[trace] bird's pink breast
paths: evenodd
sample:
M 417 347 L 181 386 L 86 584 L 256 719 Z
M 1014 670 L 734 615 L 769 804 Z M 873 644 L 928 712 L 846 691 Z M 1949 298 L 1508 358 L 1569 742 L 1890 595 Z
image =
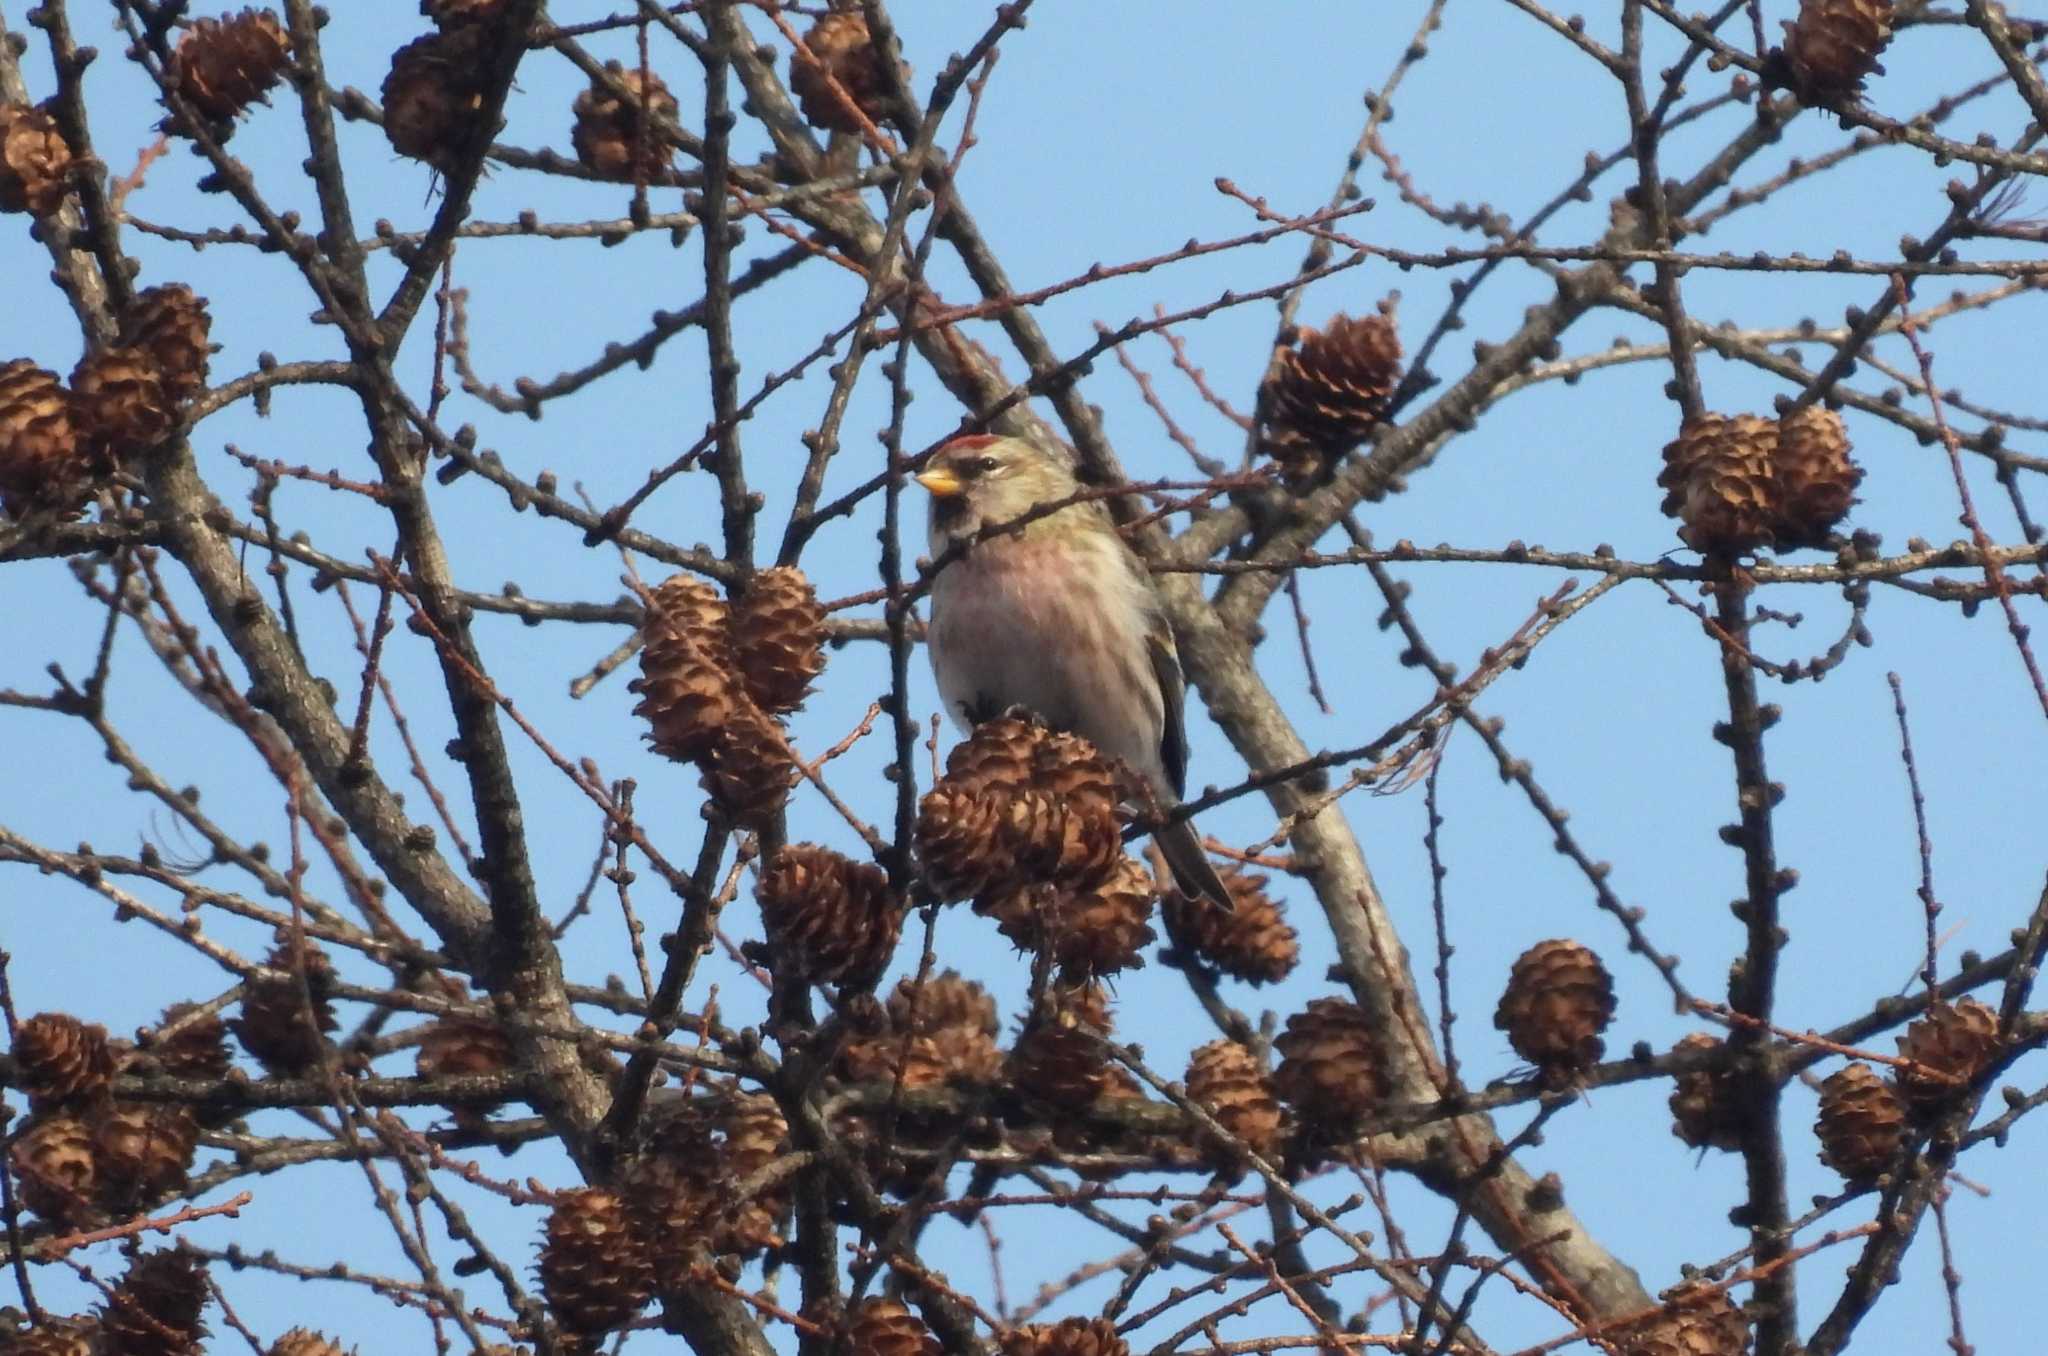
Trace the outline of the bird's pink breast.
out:
M 1112 538 L 1106 558 L 1094 543 L 1029 537 L 988 541 L 942 571 L 934 584 L 930 641 L 935 673 L 950 715 L 962 722 L 978 705 L 1029 707 L 1052 725 L 1081 734 L 1151 779 L 1162 777 L 1159 748 L 1164 713 L 1146 647 L 1146 619 L 1141 610 L 1142 587 Z

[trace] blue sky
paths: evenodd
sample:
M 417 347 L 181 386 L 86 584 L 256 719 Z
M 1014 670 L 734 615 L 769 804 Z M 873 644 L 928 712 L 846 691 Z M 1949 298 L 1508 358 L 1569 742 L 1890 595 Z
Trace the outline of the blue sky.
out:
M 1191 7 L 1131 0 L 1108 6 L 1043 4 L 1005 41 L 960 178 L 963 196 L 1020 289 L 1255 227 L 1219 175 L 1289 213 L 1323 206 L 1363 121 L 1362 93 L 1384 81 L 1424 14 L 1417 3 Z M 1885 674 L 1898 672 L 1911 707 L 1950 969 L 1962 950 L 1999 951 L 2042 887 L 2037 777 L 2048 731 L 2000 620 L 1880 588 L 1863 647 L 1824 680 L 1766 692 L 1786 713 L 1768 742 L 1782 861 L 1798 870 L 1778 1020 L 1792 1029 L 1833 1026 L 1911 982 L 1921 955 L 1917 852 Z M 1653 584 L 1627 584 L 1563 628 L 1481 701 L 1537 775 L 1695 991 L 1717 998 L 1743 935 L 1726 906 L 1741 890 L 1741 860 L 1714 832 L 1734 811 L 1716 648 Z M 1680 549 L 1653 482 L 1677 419 L 1661 365 L 1637 362 L 1513 395 L 1362 519 L 1378 539 L 1496 548 L 1511 539 L 1645 559 Z M 1625 136 L 1622 90 L 1551 34 L 1507 5 L 1454 4 L 1398 93 L 1386 141 L 1436 203 L 1486 202 L 1520 220 Z M 1458 1052 L 1475 1083 L 1507 1075 L 1517 1062 L 1489 1020 L 1510 961 L 1537 939 L 1574 936 L 1606 955 L 1621 999 L 1610 1051 L 1691 1031 L 1525 801 L 1468 731 L 1445 749 L 1441 790 Z M 499 386 L 576 367 L 702 292 L 698 245 L 654 233 L 620 243 L 476 240 L 457 255 L 476 370 Z M 1598 1090 L 1556 1118 L 1527 1166 L 1560 1174 L 1584 1223 L 1657 1289 L 1743 1243 L 1725 1215 L 1743 1193 L 1738 1159 L 1689 1151 L 1667 1132 L 1666 1084 Z M 524 477 L 547 470 L 607 506 L 700 436 L 708 417 L 701 333 L 527 421 L 455 393 L 446 410 Z M 114 928 L 103 901 L 20 868 L 8 874 L 0 925 L 21 1010 L 65 1008 L 123 1031 L 227 982 L 195 953 Z M 496 680 L 559 747 L 640 782 L 638 808 L 671 859 L 692 859 L 698 826 L 696 774 L 645 751 L 622 672 L 577 702 L 567 685 L 624 636 L 616 626 L 525 627 L 488 616 L 477 633 Z M 1301 576 L 1330 715 L 1312 709 L 1283 599 L 1269 612 L 1258 663 L 1312 747 L 1360 744 L 1429 695 L 1361 572 L 1329 569 Z M 1945 170 L 1894 147 L 1730 217 L 1700 248 L 1885 258 L 1942 219 Z M 178 830 L 124 789 L 88 731 L 44 713 L 8 711 L 0 824 L 55 845 L 180 848 Z M 144 284 L 185 280 L 213 301 L 216 381 L 279 359 L 341 355 L 288 264 L 243 248 L 191 249 L 129 232 Z M 124 735 L 239 832 L 280 841 L 282 797 L 244 745 L 169 686 L 132 633 L 122 636 L 112 695 Z M 1983 1354 L 2025 1350 L 2020 1305 L 2043 1138 L 2025 1121 L 2002 1152 L 1972 1156 L 1952 1210 L 1969 1336 Z M 617 597 L 622 562 L 470 476 L 432 493 L 459 583 L 556 599 Z M 196 1225 L 193 1238 L 403 1273 L 353 1167 L 261 1179 L 242 1222 Z M 1092 343 L 1095 328 L 1285 281 L 1303 252 L 1293 238 L 1067 292 L 1037 313 L 1061 353 Z M 200 466 L 238 512 L 249 483 L 222 449 L 366 476 L 365 431 L 346 393 L 290 387 L 263 421 L 244 404 L 194 434 Z M 1492 564 L 1398 568 L 1431 644 L 1463 668 L 1508 636 L 1560 581 L 1554 571 Z M 1947 460 L 1900 429 L 1852 412 L 1847 421 L 1867 477 L 1853 521 L 1895 548 L 1961 536 Z M 59 562 L 0 573 L 0 612 L 19 628 L 0 656 L 0 686 L 43 691 L 50 659 L 87 672 L 101 623 Z M 2039 386 L 2039 293 L 1931 329 L 1937 373 L 1986 406 L 2025 411 Z M 740 303 L 741 393 L 796 361 L 860 302 L 860 279 L 814 263 Z M 1695 315 L 1761 329 L 1840 323 L 1844 306 L 1873 302 L 1877 280 L 1697 271 L 1685 281 Z M 1422 795 L 1350 798 L 1349 814 L 1421 972 L 1432 948 Z M 537 870 L 552 906 L 567 909 L 599 844 L 592 811 L 528 743 L 514 740 Z M 765 404 L 743 432 L 772 545 L 829 385 L 820 365 Z M 79 7 L 100 153 L 117 175 L 131 167 L 157 113 L 97 7 Z M 1967 29 L 1906 33 L 1868 98 L 1901 118 L 1996 66 Z M 357 221 L 420 230 L 436 207 L 426 167 L 395 156 L 373 125 L 342 127 Z M 1302 320 L 1363 311 L 1398 289 L 1403 339 L 1413 348 L 1468 269 L 1402 271 L 1375 262 L 1309 289 Z M 1119 980 L 1119 1030 L 1173 1074 L 1209 1032 L 1174 972 L 1154 965 Z M 306 1320 L 358 1337 L 380 1330 L 360 1292 L 248 1274 L 226 1278 L 241 1316 L 266 1337 Z M 1248 410 L 1275 331 L 1272 306 L 1230 307 L 1181 333 L 1217 391 Z M 623 216 L 628 190 L 501 169 L 478 192 L 477 220 Z M 1190 470 L 1121 368 L 1105 357 L 1084 384 L 1133 476 L 1182 476 Z M 376 94 L 391 48 L 423 28 L 409 4 L 338 6 L 325 45 L 332 78 Z M 1009 1211 L 1002 1262 L 1013 1299 L 1114 1248 L 1062 1218 Z M 851 729 L 888 679 L 881 648 L 858 643 L 834 654 L 820 693 L 791 725 L 800 747 L 823 748 Z M 1948 1324 L 1930 1233 L 1864 1335 L 1872 1350 L 1933 1350 Z M 316 215 L 295 108 L 280 98 L 232 141 L 278 206 Z M 524 65 L 503 140 L 564 151 L 578 72 L 546 51 Z M 1447 379 L 1554 290 L 1540 273 L 1511 269 L 1482 292 L 1434 362 Z M 391 546 L 378 516 L 311 486 L 280 490 L 280 517 L 344 559 Z M 22 284 L 0 314 L 0 350 L 68 371 L 79 340 L 55 291 Z M 938 926 L 940 960 L 985 980 L 1014 1018 L 1027 968 L 985 921 L 956 908 Z M 175 145 L 129 202 L 137 217 L 190 227 L 236 221 L 231 201 L 194 192 L 200 162 Z M 920 83 L 982 31 L 987 7 L 923 0 L 893 7 Z M 879 506 L 824 531 L 804 563 L 828 598 L 873 587 Z M 1155 336 L 1130 346 L 1180 422 L 1211 456 L 1236 459 L 1243 435 L 1199 399 Z M 436 772 L 453 779 L 431 652 L 401 629 L 389 666 Z M 1780 660 L 1824 651 L 1846 616 L 1838 591 L 1779 586 L 1760 601 L 1803 619 L 1762 633 Z M 1289 892 L 1305 960 L 1287 983 L 1229 998 L 1283 1015 L 1330 989 L 1328 934 L 1298 884 Z M 1473 244 L 1405 205 L 1368 165 L 1360 183 L 1378 205 L 1345 228 L 1376 244 L 1421 250 Z M 681 544 L 718 541 L 715 486 L 680 476 L 641 509 L 636 525 Z M 874 474 L 888 390 L 874 369 L 857 390 L 827 497 Z M 359 673 L 337 602 L 293 582 L 313 665 L 350 693 Z M 563 948 L 576 979 L 631 973 L 622 925 L 605 895 Z M 874 737 L 831 766 L 833 785 L 873 819 L 887 819 L 884 740 Z M 1753 185 L 1848 135 L 1809 114 L 1735 177 Z M 1810 1090 L 1787 1093 L 1794 1206 L 1837 1183 L 1812 1157 Z M 1708 405 L 1767 411 L 1777 379 L 1703 356 Z M 1555 1335 L 1556 1319 L 1499 1289 L 1479 1316 L 1503 1349 Z M 1450 1217 L 1441 1200 L 1396 1177 L 1389 1198 L 1412 1248 L 1433 1252 Z M 915 364 L 906 444 L 919 448 L 956 426 L 961 411 Z M 1576 245 L 1598 236 L 1624 169 L 1554 219 L 1543 240 Z M 1567 355 L 1662 337 L 1639 319 L 1596 312 L 1566 336 Z M 1683 175 L 1741 126 L 1739 109 L 1669 138 L 1665 173 Z M 2004 92 L 1966 107 L 1944 130 L 2012 138 L 2025 118 Z M 1197 712 L 1192 784 L 1232 782 L 1243 765 Z M 692 126 L 702 111 L 694 61 L 657 41 L 655 62 Z M 1271 830 L 1263 805 L 1241 801 L 1203 817 L 1211 835 L 1246 844 Z M 1807 1266 L 1802 1327 L 1821 1316 L 1849 1256 L 1838 1249 Z M 35 285 L 47 260 L 16 217 L 0 233 L 8 275 Z M 1972 487 L 1994 537 L 2019 540 L 2011 509 L 1980 463 Z M 966 1286 L 985 1285 L 977 1238 L 928 1235 Z M 795 835 L 855 846 L 814 795 L 798 795 Z M 486 1170 L 568 1185 L 560 1156 L 533 1150 Z M 517 1241 L 538 1221 L 473 1192 L 479 1223 Z M 757 1018 L 759 993 L 728 969 L 714 971 L 729 1020 Z M 431 355 L 431 312 L 401 357 L 404 374 L 424 392 Z M 953 302 L 972 292 L 942 246 L 933 282 Z M 209 931 L 249 954 L 264 945 L 256 930 L 209 922 Z M 647 875 L 637 897 L 654 927 L 672 916 Z M 920 714 L 937 708 L 920 656 L 910 696 Z M 1068 1301 L 1093 1312 L 1115 1287 L 1099 1278 Z M 726 920 L 739 936 L 758 930 L 745 895 Z M 50 88 L 40 47 L 25 62 L 38 97 Z M 742 258 L 780 247 L 750 222 Z M 1587 32 L 1616 43 L 1617 18 L 1601 12 Z M 631 32 L 592 47 L 630 60 Z M 562 5 L 557 21 L 600 17 L 600 7 Z M 743 121 L 739 156 L 765 148 Z M 1698 68 L 1694 96 L 1725 85 Z

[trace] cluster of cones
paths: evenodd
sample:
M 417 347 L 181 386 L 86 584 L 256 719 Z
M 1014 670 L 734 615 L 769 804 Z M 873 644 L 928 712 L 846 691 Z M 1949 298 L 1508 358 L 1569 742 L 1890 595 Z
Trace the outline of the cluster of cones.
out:
M 71 1316 L 39 1315 L 34 1327 L 13 1333 L 5 1344 L 10 1356 L 198 1356 L 208 1330 L 201 1317 L 211 1298 L 206 1264 L 199 1257 L 177 1248 L 133 1253 L 124 1272 L 92 1314 Z M 273 1344 L 266 1356 L 343 1356 L 339 1347 L 305 1330 L 297 1328 Z M 308 1346 L 306 1339 L 320 1341 L 324 1346 Z
M 167 1035 L 144 1052 L 116 1049 L 104 1028 L 63 1013 L 39 1013 L 20 1023 L 12 1051 L 16 1083 L 28 1097 L 31 1116 L 15 1137 L 9 1160 L 20 1201 L 40 1218 L 60 1227 L 87 1228 L 126 1218 L 176 1194 L 186 1184 L 202 1125 L 191 1108 L 165 1102 L 129 1102 L 113 1098 L 110 1085 L 118 1072 L 154 1071 L 180 1077 L 213 1078 L 225 1073 L 229 1062 L 223 1023 L 211 1015 L 195 1018 L 175 1007 L 164 1015 Z
M 997 1043 L 999 1024 L 995 1001 L 981 985 L 948 970 L 924 978 L 904 977 L 878 1011 L 870 1012 L 841 1046 L 835 1071 L 848 1082 L 884 1082 L 912 1091 L 945 1086 L 980 1087 L 994 1085 L 1002 1075 L 1004 1055 Z
M 1822 1162 L 1852 1182 L 1872 1182 L 1891 1169 L 1917 1120 L 1925 1120 L 1953 1104 L 1997 1059 L 2002 1047 L 1997 1012 L 1981 1002 L 1967 998 L 1956 1003 L 1936 1002 L 1898 1038 L 1900 1063 L 1889 1078 L 1860 1060 L 1847 1065 L 1822 1081 L 1815 1129 Z M 1676 1136 L 1693 1147 L 1740 1151 L 1747 1124 L 1735 1080 L 1723 1059 L 1679 1076 L 1670 1101 Z M 1721 1053 L 1725 1043 L 1697 1032 L 1680 1041 L 1677 1050 Z
M 1851 458 L 1849 441 L 1840 416 L 1819 406 L 1807 406 L 1774 419 L 1753 415 L 1705 414 L 1686 421 L 1677 440 L 1666 446 L 1658 484 L 1667 490 L 1661 510 L 1681 520 L 1680 536 L 1687 544 L 1705 553 L 1733 555 L 1768 546 L 1786 550 L 1822 544 L 1849 511 L 1863 474 Z
M 944 774 L 921 800 L 915 838 L 927 885 L 944 901 L 967 901 L 1022 950 L 1048 949 L 1063 973 L 1073 978 L 1107 975 L 1143 964 L 1142 951 L 1156 936 L 1150 920 L 1162 897 L 1153 873 L 1123 850 L 1128 805 L 1137 799 L 1127 773 L 1078 735 L 1052 731 L 1024 718 L 1003 717 L 983 722 L 950 753 Z M 1171 889 L 1165 892 L 1163 914 L 1179 956 L 1253 983 L 1277 981 L 1292 970 L 1299 956 L 1298 939 L 1277 902 L 1265 891 L 1266 877 L 1226 867 L 1219 869 L 1236 907 L 1227 912 Z
M 198 1356 L 209 1331 L 201 1318 L 211 1298 L 207 1264 L 196 1255 L 176 1248 L 133 1253 L 123 1275 L 92 1314 L 69 1316 L 42 1315 L 33 1327 L 12 1333 L 4 1346 L 10 1356 Z M 264 1349 L 264 1356 L 351 1356 L 337 1342 L 314 1330 L 298 1326 L 284 1333 Z
M 502 0 L 423 0 L 422 9 L 437 27 L 396 52 L 382 90 L 384 128 L 397 152 L 449 171 L 468 145 L 482 100 L 482 62 Z M 658 124 L 677 120 L 680 106 L 659 75 L 614 62 L 573 101 L 571 140 L 578 162 L 596 178 L 624 182 L 658 181 L 672 169 L 674 145 Z M 804 35 L 803 49 L 792 56 L 789 84 L 806 119 L 821 129 L 854 134 L 884 118 L 888 76 L 859 9 L 828 12 Z
M 1907 1137 L 1913 1117 L 1938 1113 L 1991 1066 L 2002 1048 L 1996 1012 L 1980 1002 L 1935 1003 L 1898 1038 L 1900 1061 L 1895 1078 L 1882 1077 L 1865 1062 L 1853 1062 L 1823 1081 L 1816 1130 L 1822 1162 L 1852 1181 L 1868 1181 L 1887 1169 Z M 1555 939 L 1539 943 L 1517 958 L 1494 1021 L 1547 1085 L 1569 1087 L 1603 1057 L 1602 1035 L 1616 1010 L 1612 980 L 1595 953 L 1574 941 Z M 1680 1039 L 1673 1053 L 1707 1055 L 1698 1066 L 1676 1076 L 1669 1101 L 1675 1135 L 1691 1147 L 1740 1151 L 1748 1124 L 1738 1080 L 1725 1056 L 1725 1042 L 1702 1032 Z
M 789 1204 L 786 1187 L 757 1181 L 765 1169 L 790 1152 L 787 1126 L 772 1097 L 734 1094 L 724 1098 L 692 1097 L 682 1107 L 664 1109 L 650 1142 L 625 1171 L 617 1187 L 591 1186 L 558 1193 L 544 1228 L 538 1263 L 541 1288 L 551 1316 L 575 1344 L 584 1344 L 631 1321 L 656 1295 L 676 1292 L 690 1283 L 693 1269 L 713 1258 L 747 1259 L 781 1244 L 780 1226 Z
M 640 676 L 631 687 L 642 698 L 635 711 L 650 722 L 653 748 L 668 757 L 698 765 L 707 790 L 734 823 L 750 827 L 765 823 L 781 810 L 797 770 L 784 730 L 775 717 L 797 709 L 824 665 L 825 617 L 807 578 L 794 567 L 777 567 L 756 573 L 738 598 L 730 602 L 708 583 L 686 575 L 673 576 L 651 592 L 644 631 Z
M 436 28 L 396 51 L 381 91 L 384 131 L 395 151 L 448 172 L 471 145 L 477 114 L 482 105 L 485 64 L 503 0 L 422 0 L 421 8 Z M 658 75 L 612 62 L 573 102 L 571 140 L 578 162 L 596 178 L 622 182 L 660 181 L 672 169 L 674 146 L 659 124 L 678 119 L 678 101 Z M 805 117 L 819 129 L 853 134 L 884 119 L 888 73 L 871 39 L 864 14 L 856 8 L 827 13 L 804 35 L 803 48 L 792 56 L 789 85 Z
M 436 27 L 396 51 L 381 91 L 385 135 L 397 152 L 449 173 L 473 144 L 490 54 L 503 0 L 423 0 L 422 11 Z M 606 79 L 597 79 L 573 101 L 571 139 L 578 161 L 597 178 L 619 181 L 659 181 L 671 168 L 674 146 L 658 124 L 677 120 L 679 104 L 659 76 L 613 62 L 605 66 Z
M 1185 1159 L 1186 1144 L 1119 1144 L 1103 1123 L 1084 1131 L 1090 1108 L 1145 1096 L 1142 1086 L 1105 1048 L 1114 1026 L 1108 993 L 1096 980 L 1053 983 L 1007 1052 L 1000 1045 L 996 1002 L 980 985 L 947 972 L 899 981 L 886 1001 L 860 1016 L 838 1054 L 833 1072 L 846 1083 L 876 1085 L 909 1093 L 945 1088 L 1005 1091 L 1023 1097 L 1030 1125 L 1049 1120 L 1055 1146 L 1068 1151 L 1113 1152 L 1123 1149 Z M 1378 1047 L 1360 1010 L 1341 999 L 1319 999 L 1291 1018 L 1275 1044 L 1281 1062 L 1270 1074 L 1244 1045 L 1224 1039 L 1195 1050 L 1185 1072 L 1186 1091 L 1236 1142 L 1207 1133 L 1196 1151 L 1200 1160 L 1219 1166 L 1233 1164 L 1246 1147 L 1263 1156 L 1275 1154 L 1292 1129 L 1283 1098 L 1302 1124 L 1358 1120 L 1379 1102 L 1384 1086 Z M 911 1113 L 903 1110 L 888 1142 L 856 1112 L 845 1114 L 838 1128 L 853 1139 L 869 1141 L 871 1164 L 891 1189 L 913 1189 L 918 1179 L 890 1161 L 890 1151 L 919 1141 Z
M 227 1024 L 243 1048 L 273 1076 L 302 1076 L 317 1068 L 330 1051 L 329 1037 L 339 1026 L 332 1002 L 338 977 L 327 954 L 308 943 L 300 947 L 281 942 L 265 960 L 266 973 L 246 980 L 240 1011 Z M 499 1023 L 479 1017 L 445 1016 L 423 1026 L 419 1032 L 415 1067 L 422 1078 L 477 1076 L 504 1072 L 514 1064 L 510 1041 Z M 447 1107 L 457 1127 L 474 1131 L 484 1124 L 495 1104 L 462 1101 Z M 455 978 L 428 973 L 419 981 L 445 998 L 461 1002 L 468 997 L 467 987 Z
M 207 303 L 184 285 L 153 286 L 137 296 L 115 342 L 85 354 L 68 381 L 24 358 L 0 364 L 0 505 L 16 518 L 36 509 L 76 512 L 89 498 L 93 483 L 126 458 L 159 443 L 179 422 L 181 409 L 204 388 L 210 353 Z
M 1260 392 L 1258 410 L 1265 448 L 1291 486 L 1307 489 L 1320 481 L 1336 460 L 1371 437 L 1385 418 L 1400 377 L 1402 352 L 1390 303 L 1377 313 L 1359 318 L 1338 314 L 1321 330 L 1303 329 L 1293 343 L 1280 347 Z
M 130 1217 L 178 1194 L 185 1184 L 203 1130 L 233 1117 L 230 1109 L 201 1109 L 166 1101 L 125 1101 L 112 1094 L 118 1076 L 219 1079 L 231 1069 L 229 1034 L 270 1074 L 289 1077 L 307 1074 L 331 1054 L 329 1036 L 337 1027 L 332 1001 L 337 977 L 328 956 L 311 945 L 280 944 L 245 982 L 239 1010 L 227 1020 L 189 1004 L 172 1005 L 157 1026 L 139 1030 L 135 1042 L 112 1042 L 104 1028 L 63 1013 L 40 1013 L 21 1023 L 13 1049 L 14 1081 L 29 1098 L 31 1115 L 15 1137 L 9 1162 L 22 1203 L 37 1216 L 60 1227 L 91 1227 Z M 480 1019 L 448 1018 L 428 1025 L 421 1034 L 417 1064 L 423 1077 L 499 1073 L 512 1063 L 508 1042 L 497 1025 Z M 451 1106 L 458 1125 L 475 1127 L 489 1107 Z
M 984 722 L 950 754 L 945 773 L 921 802 L 915 836 L 927 883 L 942 900 L 967 900 L 1023 950 L 1049 949 L 1062 970 L 1074 976 L 1103 975 L 1142 964 L 1141 951 L 1156 936 L 1149 922 L 1159 896 L 1151 872 L 1123 851 L 1125 789 L 1120 772 L 1085 739 L 1017 718 L 1006 717 Z
M 112 1042 L 104 1028 L 63 1013 L 40 1013 L 21 1023 L 12 1052 L 16 1082 L 29 1097 L 31 1116 L 15 1138 L 10 1160 L 21 1200 L 35 1215 L 63 1227 L 92 1227 L 129 1216 L 178 1194 L 185 1183 L 203 1130 L 233 1116 L 230 1110 L 199 1110 L 173 1102 L 129 1102 L 112 1096 L 112 1083 L 119 1076 L 219 1079 L 231 1069 L 230 1033 L 269 1074 L 299 1076 L 317 1067 L 331 1048 L 327 1037 L 338 1026 L 331 1003 L 337 975 L 325 954 L 314 946 L 280 943 L 245 982 L 239 1010 L 227 1020 L 189 1004 L 175 1004 L 132 1042 Z M 451 1022 L 429 1030 L 420 1051 L 422 1073 L 478 1073 L 504 1067 L 503 1043 Z M 478 1051 L 494 1047 L 496 1061 Z

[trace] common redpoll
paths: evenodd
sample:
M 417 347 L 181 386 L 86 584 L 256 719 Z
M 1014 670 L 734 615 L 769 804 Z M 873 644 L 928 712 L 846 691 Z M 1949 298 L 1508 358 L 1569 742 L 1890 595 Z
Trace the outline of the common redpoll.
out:
M 963 729 L 1020 706 L 1054 728 L 1081 735 L 1142 778 L 1161 811 L 1171 811 L 1184 791 L 1187 751 L 1183 719 L 1184 680 L 1163 607 L 1146 570 L 1099 501 L 1073 502 L 1079 484 L 1064 457 L 1022 439 L 972 434 L 941 446 L 917 479 L 931 494 L 930 549 L 936 561 L 958 546 L 965 551 L 942 565 L 932 584 L 928 641 L 934 673 L 948 712 Z M 1179 819 L 1154 834 L 1182 891 L 1228 910 L 1233 904 L 1189 821 Z M 977 539 L 983 529 L 1028 517 L 1036 507 L 1064 504 L 1012 530 Z

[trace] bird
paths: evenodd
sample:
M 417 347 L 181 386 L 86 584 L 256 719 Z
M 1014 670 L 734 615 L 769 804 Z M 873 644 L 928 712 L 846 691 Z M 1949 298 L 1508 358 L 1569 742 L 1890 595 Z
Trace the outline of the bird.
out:
M 954 438 L 937 448 L 915 479 L 930 493 L 929 547 L 938 568 L 931 585 L 926 646 L 947 714 L 966 732 L 982 721 L 1021 707 L 1051 728 L 1081 736 L 1140 776 L 1161 810 L 1171 812 L 1184 793 L 1188 752 L 1184 724 L 1184 679 L 1164 605 L 1142 561 L 1123 539 L 1102 502 L 1078 497 L 1081 487 L 1066 456 L 1025 438 L 974 433 Z M 1183 894 L 1229 911 L 1235 906 L 1190 820 L 1172 820 L 1153 834 Z M 984 529 L 1028 518 L 1013 530 L 982 535 Z

